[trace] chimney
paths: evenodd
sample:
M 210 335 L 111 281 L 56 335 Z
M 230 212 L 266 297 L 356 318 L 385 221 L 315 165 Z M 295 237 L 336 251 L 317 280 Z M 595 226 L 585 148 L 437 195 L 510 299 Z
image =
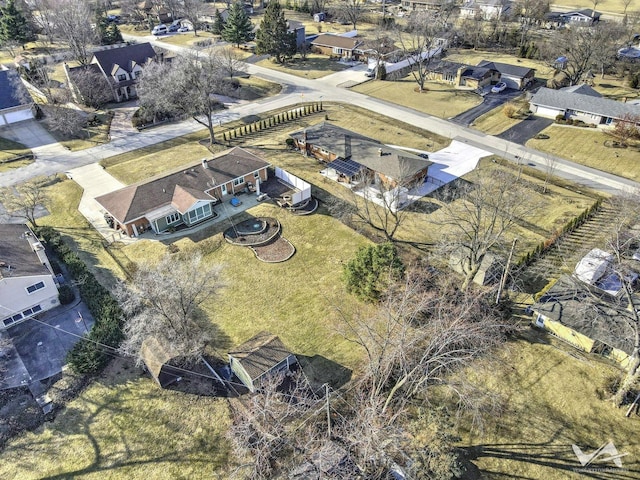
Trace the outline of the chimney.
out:
M 208 165 L 207 160 L 206 158 L 203 158 L 201 162 L 202 162 L 202 165 L 204 169 L 208 169 Z
M 345 144 L 344 151 L 345 159 L 349 159 L 352 155 L 351 135 L 345 135 Z

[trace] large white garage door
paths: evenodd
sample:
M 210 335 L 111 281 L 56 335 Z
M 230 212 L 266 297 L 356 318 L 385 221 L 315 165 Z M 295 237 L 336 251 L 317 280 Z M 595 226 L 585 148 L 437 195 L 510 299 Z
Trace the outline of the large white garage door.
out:
M 517 89 L 516 90 L 520 88 L 518 79 L 515 79 L 506 75 L 502 75 L 500 79 L 500 81 L 505 83 L 507 86 L 507 88 L 513 89 Z
M 31 109 L 27 107 L 27 109 L 6 113 L 3 115 L 4 119 L 4 123 L 15 123 L 21 121 L 28 120 L 34 118 Z
M 541 116 L 545 117 L 554 118 L 559 114 L 564 113 L 560 111 L 559 110 L 547 107 L 538 106 L 536 111 L 535 114 Z

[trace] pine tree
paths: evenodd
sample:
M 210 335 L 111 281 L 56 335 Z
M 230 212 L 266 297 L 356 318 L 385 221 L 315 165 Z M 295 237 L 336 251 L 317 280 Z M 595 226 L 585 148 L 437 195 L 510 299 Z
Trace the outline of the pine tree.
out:
M 34 38 L 33 34 L 27 20 L 20 10 L 16 6 L 14 0 L 9 0 L 4 8 L 0 8 L 0 44 L 5 44 L 13 42 L 23 45 Z
M 123 41 L 121 33 L 118 26 L 115 22 L 109 22 L 105 14 L 98 14 L 96 23 L 97 27 L 98 36 L 100 40 L 100 45 L 110 45 L 118 43 Z
M 216 8 L 215 15 L 215 19 L 212 28 L 212 33 L 219 35 L 223 32 L 225 25 L 224 18 L 223 20 L 222 13 L 217 9 Z
M 229 10 L 229 15 L 223 29 L 222 34 L 223 39 L 234 44 L 238 47 L 240 43 L 249 40 L 252 29 L 252 25 L 241 1 L 238 0 L 234 2 Z
M 288 33 L 287 23 L 284 16 L 284 12 L 278 0 L 271 0 L 268 5 L 256 36 L 256 54 L 267 54 L 271 55 L 275 58 L 276 62 L 280 64 L 294 55 L 296 50 L 296 42 L 295 33 Z

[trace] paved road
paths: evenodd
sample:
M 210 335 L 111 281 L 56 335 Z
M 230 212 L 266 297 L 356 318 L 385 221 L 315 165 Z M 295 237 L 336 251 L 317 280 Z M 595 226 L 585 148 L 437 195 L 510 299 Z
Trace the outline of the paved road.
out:
M 606 193 L 614 194 L 640 188 L 638 183 L 593 169 L 496 137 L 408 108 L 335 86 L 344 84 L 347 74 L 340 72 L 315 80 L 311 80 L 249 64 L 246 69 L 250 74 L 283 84 L 284 88 L 279 95 L 235 107 L 220 113 L 217 117 L 222 123 L 247 116 L 293 105 L 301 101 L 332 101 L 355 105 L 373 111 L 380 112 L 391 118 L 415 125 L 431 132 L 472 145 L 502 156 L 514 162 L 525 161 L 533 166 L 544 168 L 550 159 L 554 162 L 556 175 L 566 179 Z M 84 151 L 72 152 L 37 161 L 27 167 L 0 175 L 0 187 L 18 183 L 37 175 L 47 175 L 90 164 L 107 157 L 153 144 L 200 129 L 200 125 L 192 120 L 151 129 Z M 182 47 L 168 45 L 149 38 L 152 44 L 179 52 Z M 351 75 L 360 75 L 357 66 Z

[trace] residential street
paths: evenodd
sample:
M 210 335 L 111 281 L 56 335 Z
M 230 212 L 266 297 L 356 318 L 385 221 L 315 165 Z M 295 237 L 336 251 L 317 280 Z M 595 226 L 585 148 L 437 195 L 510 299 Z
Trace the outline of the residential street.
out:
M 315 80 L 311 80 L 247 63 L 247 70 L 250 74 L 283 84 L 283 90 L 279 95 L 228 109 L 220 113 L 217 118 L 222 123 L 247 116 L 293 105 L 300 102 L 320 101 L 343 102 L 381 113 L 391 118 L 415 125 L 428 131 L 472 145 L 502 156 L 514 162 L 523 162 L 542 169 L 548 164 L 550 155 L 502 138 L 494 137 L 458 124 L 336 86 L 344 84 L 363 75 L 362 65 Z M 26 167 L 0 175 L 0 187 L 23 182 L 35 176 L 48 175 L 93 163 L 105 158 L 177 137 L 202 128 L 199 124 L 192 120 L 149 129 L 133 135 L 119 136 L 109 143 L 78 152 L 67 152 L 44 156 L 39 154 L 37 161 Z M 640 188 L 640 184 L 556 157 L 554 161 L 556 175 L 594 189 L 612 194 Z M 138 41 L 149 40 L 153 45 L 178 51 L 183 47 L 170 46 L 151 37 L 134 37 Z

